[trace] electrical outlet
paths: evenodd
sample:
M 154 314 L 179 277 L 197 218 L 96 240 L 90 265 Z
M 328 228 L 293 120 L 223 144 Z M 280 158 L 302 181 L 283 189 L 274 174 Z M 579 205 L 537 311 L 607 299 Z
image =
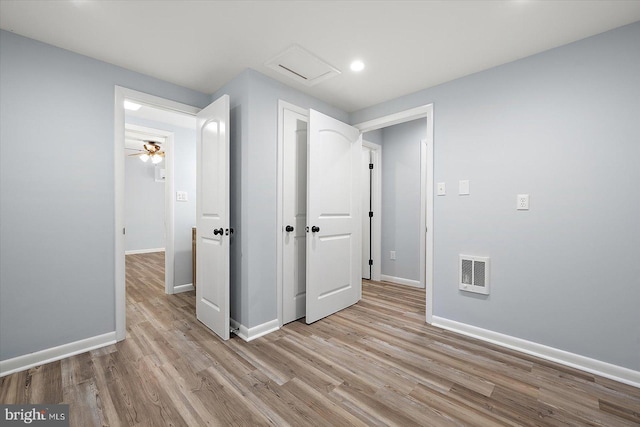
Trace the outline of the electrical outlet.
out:
M 396 260 L 396 251 L 390 251 L 390 259 L 392 260 Z
M 521 194 L 517 195 L 517 210 L 529 210 L 529 195 L 527 194 Z
M 177 191 L 176 194 L 176 201 L 187 202 L 188 200 L 188 193 L 184 191 Z
M 441 182 L 437 184 L 437 195 L 440 196 L 446 195 L 446 184 L 445 182 Z

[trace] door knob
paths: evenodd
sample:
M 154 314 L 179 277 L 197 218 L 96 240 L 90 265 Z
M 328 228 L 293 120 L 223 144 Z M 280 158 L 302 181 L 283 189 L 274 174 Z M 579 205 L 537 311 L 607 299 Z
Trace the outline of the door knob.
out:
M 223 228 L 219 228 L 221 229 L 214 229 L 213 231 L 214 235 L 218 235 L 218 234 L 222 236 L 224 232 Z
M 294 227 L 293 226 L 287 225 L 285 228 L 286 233 L 287 232 L 291 232 L 294 231 Z
M 315 233 L 315 232 L 319 232 L 320 230 L 321 229 L 317 226 L 312 226 L 311 231 Z

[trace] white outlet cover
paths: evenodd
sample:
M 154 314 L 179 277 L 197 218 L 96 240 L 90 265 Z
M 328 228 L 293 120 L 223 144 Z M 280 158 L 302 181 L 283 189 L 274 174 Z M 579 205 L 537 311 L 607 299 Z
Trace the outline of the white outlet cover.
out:
M 188 200 L 188 193 L 184 191 L 177 191 L 176 194 L 176 200 L 178 201 L 187 202 Z
M 446 195 L 446 183 L 442 182 L 441 182 L 437 184 L 437 195 L 440 196 Z
M 527 194 L 518 194 L 517 197 L 517 210 L 529 210 L 529 195 Z
M 469 180 L 460 180 L 459 183 L 459 195 L 469 195 L 470 193 L 470 189 Z

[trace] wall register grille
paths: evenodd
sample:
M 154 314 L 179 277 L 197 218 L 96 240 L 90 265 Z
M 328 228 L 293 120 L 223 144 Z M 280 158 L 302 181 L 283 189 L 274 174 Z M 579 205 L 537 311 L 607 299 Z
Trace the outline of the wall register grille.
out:
M 489 295 L 490 273 L 490 257 L 484 257 L 464 255 L 459 255 L 459 289 L 465 291 Z

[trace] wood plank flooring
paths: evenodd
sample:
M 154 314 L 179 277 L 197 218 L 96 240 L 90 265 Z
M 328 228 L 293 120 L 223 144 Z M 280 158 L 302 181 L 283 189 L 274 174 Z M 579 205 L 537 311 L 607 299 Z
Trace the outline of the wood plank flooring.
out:
M 195 292 L 165 296 L 163 280 L 163 254 L 127 255 L 127 338 L 124 342 L 1 378 L 0 403 L 70 403 L 71 426 L 252 426 L 256 425 L 331 426 L 393 425 L 402 426 L 533 426 L 582 425 L 621 426 L 640 425 L 640 389 L 431 327 L 424 322 L 424 290 L 389 284 L 364 281 L 362 302 L 311 325 L 295 321 L 276 332 L 247 343 L 236 337 L 223 343 L 195 319 Z

